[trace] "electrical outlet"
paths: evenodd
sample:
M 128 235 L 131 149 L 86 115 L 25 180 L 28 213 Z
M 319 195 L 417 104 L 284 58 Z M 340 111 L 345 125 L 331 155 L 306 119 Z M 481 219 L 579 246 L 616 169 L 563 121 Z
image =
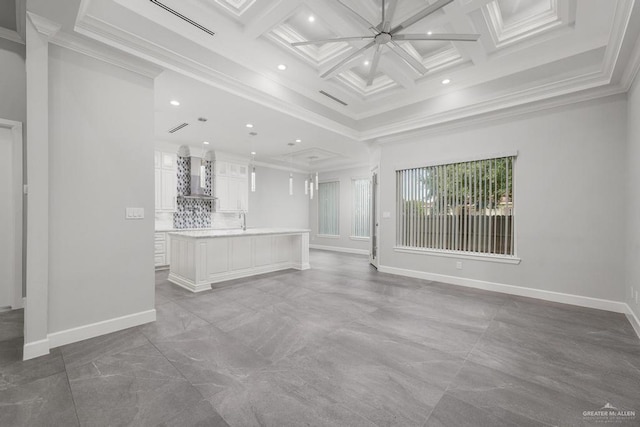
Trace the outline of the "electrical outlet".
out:
M 461 270 L 463 269 L 463 265 L 462 261 L 457 261 L 456 264 L 456 269 Z

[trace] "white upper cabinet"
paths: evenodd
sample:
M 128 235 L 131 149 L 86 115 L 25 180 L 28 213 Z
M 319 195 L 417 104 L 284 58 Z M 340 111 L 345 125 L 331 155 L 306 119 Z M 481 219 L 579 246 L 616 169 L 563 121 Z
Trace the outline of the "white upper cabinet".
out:
M 159 211 L 175 211 L 176 207 L 177 185 L 177 155 L 174 153 L 155 151 L 154 154 L 155 176 L 155 208 Z
M 215 172 L 215 196 L 218 198 L 216 202 L 216 211 L 221 212 L 235 212 L 248 210 L 248 165 L 240 163 L 223 161 L 216 161 Z

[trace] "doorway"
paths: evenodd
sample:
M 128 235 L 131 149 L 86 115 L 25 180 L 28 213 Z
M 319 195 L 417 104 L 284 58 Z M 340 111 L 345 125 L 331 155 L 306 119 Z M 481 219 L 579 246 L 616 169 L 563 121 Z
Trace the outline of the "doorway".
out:
M 22 124 L 18 122 L 0 119 L 0 310 L 23 308 L 22 289 L 22 243 L 23 239 L 22 214 L 22 184 L 23 180 L 22 171 Z

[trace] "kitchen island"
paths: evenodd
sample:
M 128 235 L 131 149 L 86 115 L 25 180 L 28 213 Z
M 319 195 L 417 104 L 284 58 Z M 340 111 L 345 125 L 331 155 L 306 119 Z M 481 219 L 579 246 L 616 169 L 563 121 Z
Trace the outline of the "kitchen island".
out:
M 305 270 L 310 268 L 309 261 L 309 229 L 269 228 L 250 228 L 248 229 L 183 231 L 169 233 L 171 242 L 171 253 L 169 281 L 193 292 L 199 292 L 211 289 L 211 284 L 228 280 L 287 269 Z

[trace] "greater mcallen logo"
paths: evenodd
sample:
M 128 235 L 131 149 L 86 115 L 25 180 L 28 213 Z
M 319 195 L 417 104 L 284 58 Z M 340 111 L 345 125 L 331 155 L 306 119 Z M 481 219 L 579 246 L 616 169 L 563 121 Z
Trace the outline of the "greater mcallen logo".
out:
M 606 403 L 603 407 L 595 411 L 583 411 L 583 417 L 588 420 L 599 422 L 624 422 L 631 421 L 636 419 L 636 412 L 632 410 L 622 410 L 613 406 L 610 403 Z

